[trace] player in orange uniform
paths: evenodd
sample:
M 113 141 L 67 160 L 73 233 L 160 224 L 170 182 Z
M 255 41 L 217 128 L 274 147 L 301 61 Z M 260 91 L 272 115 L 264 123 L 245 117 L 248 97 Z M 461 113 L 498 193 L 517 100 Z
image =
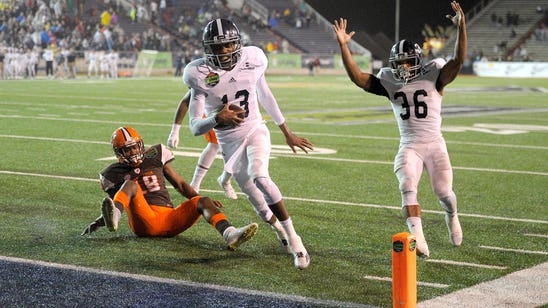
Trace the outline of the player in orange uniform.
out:
M 173 153 L 165 146 L 161 144 L 156 144 L 145 150 L 143 140 L 137 131 L 130 127 L 119 127 L 112 135 L 111 144 L 119 162 L 110 165 L 100 172 L 100 180 L 102 188 L 108 195 L 102 202 L 102 215 L 88 226 L 81 235 L 90 234 L 105 225 L 112 233 L 118 229 L 118 223 L 123 211 L 127 212 L 130 228 L 137 236 L 146 237 L 173 237 L 194 225 L 201 216 L 209 223 L 218 230 L 225 240 L 228 248 L 234 250 L 242 243 L 252 238 L 258 229 L 258 225 L 254 223 L 238 229 L 231 225 L 224 214 L 218 208 L 223 207 L 222 203 L 200 195 L 174 170 L 171 163 L 175 158 Z M 189 199 L 174 208 L 166 186 L 166 179 L 184 196 Z

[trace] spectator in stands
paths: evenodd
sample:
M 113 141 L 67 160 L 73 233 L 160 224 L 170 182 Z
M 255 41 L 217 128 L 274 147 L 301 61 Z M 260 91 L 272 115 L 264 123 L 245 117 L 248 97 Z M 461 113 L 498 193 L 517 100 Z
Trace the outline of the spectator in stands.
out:
M 150 2 L 150 13 L 151 23 L 157 24 L 158 10 L 158 5 L 157 1 L 153 0 L 151 1 Z
M 45 50 L 43 54 L 43 58 L 46 64 L 46 76 L 49 78 L 53 78 L 53 67 L 54 55 L 53 51 L 49 45 L 47 45 Z
M 288 43 L 287 39 L 283 38 L 282 41 L 281 45 L 282 53 L 286 54 L 289 53 L 289 41 Z
M 113 10 L 112 12 L 111 21 L 110 19 L 110 24 L 114 26 L 118 25 L 118 16 L 116 12 L 116 11 Z
M 278 24 L 278 20 L 276 15 L 277 15 L 276 11 L 274 10 L 270 15 L 269 19 L 268 24 L 271 29 L 275 29 L 276 28 Z
M 520 60 L 525 62 L 528 61 L 529 61 L 528 51 L 527 50 L 525 44 L 524 44 L 520 46 L 520 50 L 519 54 L 520 56 Z
M 129 15 L 130 15 L 131 22 L 133 23 L 137 22 L 137 7 L 135 3 L 131 6 L 131 7 Z
M 102 12 L 100 16 L 101 24 L 104 27 L 106 27 L 110 25 L 112 16 L 110 12 L 107 10 L 106 10 Z
M 68 73 L 68 78 L 72 78 L 71 79 L 76 77 L 76 68 L 75 64 L 76 60 L 76 52 L 74 48 L 75 47 L 72 47 L 67 55 Z
M 2 46 L 0 46 L 0 79 L 4 79 L 4 66 L 5 52 L 5 48 Z

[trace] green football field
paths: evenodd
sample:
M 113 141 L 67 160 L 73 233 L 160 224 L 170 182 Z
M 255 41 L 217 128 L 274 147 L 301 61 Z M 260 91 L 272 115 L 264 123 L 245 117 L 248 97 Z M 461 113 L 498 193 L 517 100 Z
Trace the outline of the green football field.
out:
M 407 229 L 401 213 L 401 199 L 392 163 L 398 148 L 399 134 L 389 102 L 384 98 L 365 93 L 343 76 L 268 76 L 268 80 L 291 129 L 314 143 L 317 150 L 307 155 L 291 153 L 278 129 L 270 120 L 273 148 L 270 171 L 272 178 L 280 187 L 295 225 L 310 253 L 312 262 L 308 270 L 295 270 L 291 257 L 283 253 L 268 225 L 261 222 L 243 195 L 237 200 L 227 200 L 215 182 L 222 169 L 222 161 L 217 159 L 203 183 L 201 193 L 223 201 L 230 221 L 237 226 L 255 222 L 260 224 L 257 236 L 234 252 L 223 250 L 223 241 L 217 232 L 203 220 L 175 238 L 153 239 L 136 238 L 130 231 L 125 216 L 117 233 L 102 229 L 90 236 L 79 236 L 83 228 L 100 214 L 100 202 L 104 196 L 98 182 L 98 171 L 115 160 L 108 139 L 118 126 L 129 125 L 139 130 L 147 145 L 166 142 L 178 101 L 186 90 L 180 79 L 168 78 L 104 80 L 37 80 L 0 81 L 0 183 L 2 190 L 0 205 L 0 256 L 6 256 L 129 273 L 345 302 L 386 307 L 392 306 L 391 273 L 391 236 Z M 423 208 L 423 224 L 431 255 L 430 260 L 417 260 L 418 301 L 427 300 L 548 261 L 548 81 L 544 79 L 502 79 L 461 76 L 445 89 L 443 129 L 454 169 L 454 189 L 457 195 L 465 242 L 457 249 L 450 245 L 441 208 L 431 190 L 428 175 L 424 173 L 419 189 L 419 200 Z M 198 156 L 206 143 L 204 139 L 190 135 L 185 118 L 174 166 L 190 182 Z M 173 199 L 178 202 L 183 198 L 171 189 Z

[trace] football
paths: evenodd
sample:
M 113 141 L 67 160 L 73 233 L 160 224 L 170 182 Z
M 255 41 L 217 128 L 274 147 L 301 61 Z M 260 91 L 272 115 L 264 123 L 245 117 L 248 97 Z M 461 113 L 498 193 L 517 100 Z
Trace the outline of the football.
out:
M 220 130 L 225 130 L 230 129 L 235 127 L 235 125 L 231 124 L 222 124 L 218 123 L 214 128 Z M 239 106 L 235 104 L 229 104 L 229 110 L 231 110 L 235 112 L 243 111 L 244 109 Z M 216 109 L 215 113 L 217 113 L 223 110 L 225 106 L 226 105 L 221 105 Z M 245 112 L 243 112 L 239 114 L 238 115 L 239 118 L 244 119 L 245 115 Z

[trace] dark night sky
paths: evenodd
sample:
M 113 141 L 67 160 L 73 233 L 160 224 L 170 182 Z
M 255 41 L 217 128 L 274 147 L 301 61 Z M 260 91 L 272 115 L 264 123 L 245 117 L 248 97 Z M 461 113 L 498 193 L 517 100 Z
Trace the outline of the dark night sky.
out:
M 395 31 L 395 0 L 341 0 L 337 1 L 315 0 L 306 0 L 306 2 L 312 6 L 324 16 L 327 20 L 332 21 L 340 17 L 347 18 L 349 23 L 348 28 L 349 31 L 364 31 L 372 35 L 383 31 L 390 39 L 394 39 Z M 408 39 L 420 43 L 423 39 L 421 32 L 426 23 L 433 27 L 440 25 L 444 27 L 450 25 L 450 21 L 444 16 L 453 13 L 449 0 L 400 0 L 400 39 Z M 461 0 L 459 2 L 465 13 L 475 5 L 479 0 Z

